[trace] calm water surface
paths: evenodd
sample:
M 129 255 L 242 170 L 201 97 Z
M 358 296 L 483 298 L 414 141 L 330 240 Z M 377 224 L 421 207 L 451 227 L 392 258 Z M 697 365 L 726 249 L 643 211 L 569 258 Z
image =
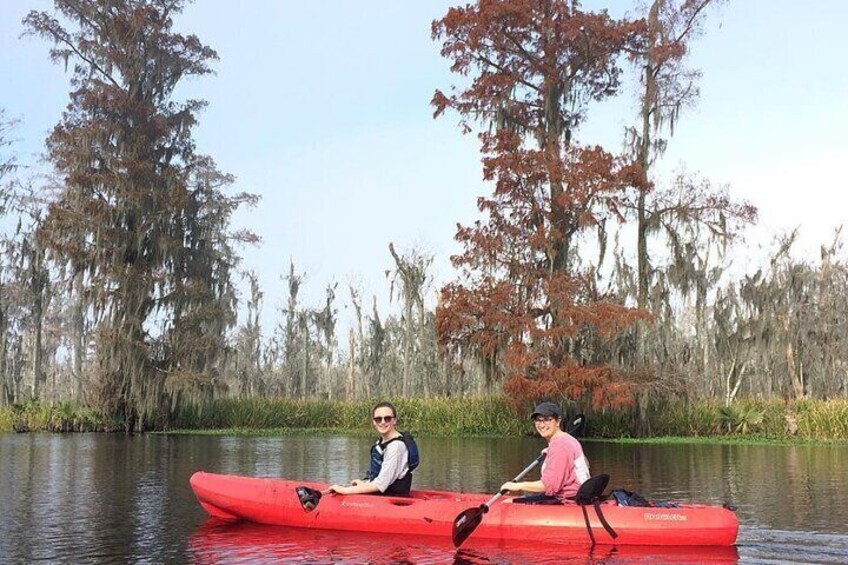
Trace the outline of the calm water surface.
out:
M 610 473 L 612 486 L 634 490 L 650 497 L 719 504 L 729 501 L 737 506 L 741 525 L 738 547 L 695 552 L 686 549 L 638 548 L 554 549 L 535 546 L 530 539 L 523 546 L 473 543 L 456 552 L 449 540 L 309 531 L 244 524 L 228 525 L 209 521 L 193 497 L 187 481 L 195 470 L 336 482 L 363 475 L 370 439 L 338 436 L 259 438 L 192 436 L 131 436 L 99 434 L 0 434 L 0 563 L 275 563 L 325 564 L 340 563 L 515 564 L 538 563 L 848 563 L 848 446 L 623 445 L 585 442 L 593 473 Z M 420 438 L 423 459 L 414 483 L 420 488 L 493 492 L 534 458 L 542 446 L 539 439 L 448 439 Z

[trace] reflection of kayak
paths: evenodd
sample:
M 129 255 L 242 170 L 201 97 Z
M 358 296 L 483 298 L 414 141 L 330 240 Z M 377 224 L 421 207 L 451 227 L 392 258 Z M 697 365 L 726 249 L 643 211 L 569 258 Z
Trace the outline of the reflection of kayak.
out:
M 597 546 L 593 548 L 585 546 L 539 544 L 534 540 L 512 541 L 477 540 L 457 551 L 449 539 L 425 536 L 316 530 L 270 526 L 246 522 L 228 523 L 211 518 L 193 532 L 187 544 L 191 562 L 200 565 L 226 563 L 325 563 L 329 564 L 394 563 L 483 565 L 492 563 L 511 564 L 557 565 L 566 562 L 624 564 L 735 564 L 738 560 L 737 548 L 733 546 L 694 547 L 688 546 Z
M 434 491 L 413 491 L 411 498 L 364 495 L 326 495 L 312 512 L 305 512 L 295 490 L 299 485 L 319 490 L 327 487 L 323 484 L 274 479 L 253 478 L 197 472 L 190 478 L 191 486 L 201 505 L 211 516 L 226 520 L 245 520 L 262 524 L 346 531 L 440 536 L 451 541 L 453 522 L 458 513 L 488 501 L 487 495 Z M 720 506 L 684 505 L 673 508 L 618 506 L 610 500 L 600 504 L 603 516 L 618 535 L 614 540 L 603 526 L 595 509 L 589 505 L 584 518 L 583 508 L 575 505 L 534 505 L 514 504 L 508 499 L 492 506 L 471 539 L 514 540 L 587 545 L 591 543 L 584 519 L 588 518 L 596 543 L 604 545 L 646 545 L 727 546 L 735 543 L 739 523 L 734 512 Z

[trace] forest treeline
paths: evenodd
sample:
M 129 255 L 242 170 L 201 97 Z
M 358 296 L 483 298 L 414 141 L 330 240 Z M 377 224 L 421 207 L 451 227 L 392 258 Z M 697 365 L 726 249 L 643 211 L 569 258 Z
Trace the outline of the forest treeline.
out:
M 14 156 L 15 120 L 0 109 L 0 197 L 7 230 L 0 245 L 0 408 L 31 401 L 89 407 L 132 431 L 173 427 L 184 413 L 232 398 L 355 400 L 382 397 L 461 397 L 502 393 L 516 406 L 536 397 L 562 397 L 599 411 L 616 407 L 636 415 L 634 433 L 650 433 L 652 408 L 666 403 L 717 402 L 731 411 L 742 399 L 785 400 L 788 426 L 795 400 L 848 398 L 848 261 L 840 228 L 814 258 L 797 253 L 798 232 L 776 234 L 774 247 L 756 272 L 742 273 L 729 262 L 756 218 L 756 209 L 702 175 L 685 172 L 661 178 L 655 167 L 698 93 L 698 71 L 686 67 L 686 55 L 713 6 L 710 0 L 655 0 L 637 17 L 614 20 L 605 12 L 583 12 L 575 1 L 541 0 L 482 2 L 449 10 L 431 29 L 459 83 L 446 94 L 433 84 L 435 115 L 459 116 L 461 132 L 475 132 L 480 140 L 483 172 L 493 191 L 478 200 L 482 220 L 457 230 L 456 279 L 438 288 L 432 272 L 432 254 L 389 244 L 391 303 L 379 305 L 374 291 L 331 282 L 318 305 L 302 300 L 306 276 L 293 261 L 284 270 L 285 305 L 267 305 L 256 274 L 241 268 L 238 248 L 258 242 L 258 235 L 231 226 L 234 211 L 257 203 L 257 195 L 233 192 L 234 178 L 218 169 L 212 157 L 197 153 L 192 133 L 206 102 L 175 99 L 175 89 L 186 77 L 209 75 L 218 55 L 198 38 L 173 31 L 173 17 L 184 8 L 185 0 L 56 0 L 54 12 L 31 12 L 23 22 L 25 32 L 46 42 L 51 60 L 65 65 L 71 75 L 68 107 L 45 143 L 46 179 L 27 177 Z M 620 154 L 580 143 L 579 128 L 597 102 L 613 96 L 631 96 L 641 109 L 624 135 L 628 149 Z M 338 312 L 344 306 L 354 313 L 351 327 L 340 327 Z M 739 409 L 734 426 L 759 419 Z

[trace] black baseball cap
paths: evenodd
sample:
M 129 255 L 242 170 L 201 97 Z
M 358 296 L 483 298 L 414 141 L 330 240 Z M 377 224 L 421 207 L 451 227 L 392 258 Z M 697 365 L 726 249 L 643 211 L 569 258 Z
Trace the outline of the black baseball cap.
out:
M 546 416 L 558 418 L 562 416 L 558 405 L 552 402 L 542 402 L 536 406 L 530 417 L 532 420 L 537 416 Z

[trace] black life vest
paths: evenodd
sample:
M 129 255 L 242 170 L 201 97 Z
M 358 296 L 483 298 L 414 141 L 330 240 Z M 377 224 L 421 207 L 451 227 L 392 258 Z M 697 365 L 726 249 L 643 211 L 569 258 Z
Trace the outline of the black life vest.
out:
M 407 432 L 402 432 L 400 436 L 391 439 L 385 442 L 378 440 L 372 447 L 370 453 L 371 458 L 369 471 L 366 478 L 373 481 L 379 474 L 382 466 L 384 453 L 388 445 L 393 442 L 398 440 L 403 441 L 407 449 L 408 457 L 408 473 L 403 477 L 398 479 L 388 487 L 383 494 L 399 496 L 407 496 L 411 488 L 412 473 L 418 466 L 420 461 L 418 447 L 412 435 Z

